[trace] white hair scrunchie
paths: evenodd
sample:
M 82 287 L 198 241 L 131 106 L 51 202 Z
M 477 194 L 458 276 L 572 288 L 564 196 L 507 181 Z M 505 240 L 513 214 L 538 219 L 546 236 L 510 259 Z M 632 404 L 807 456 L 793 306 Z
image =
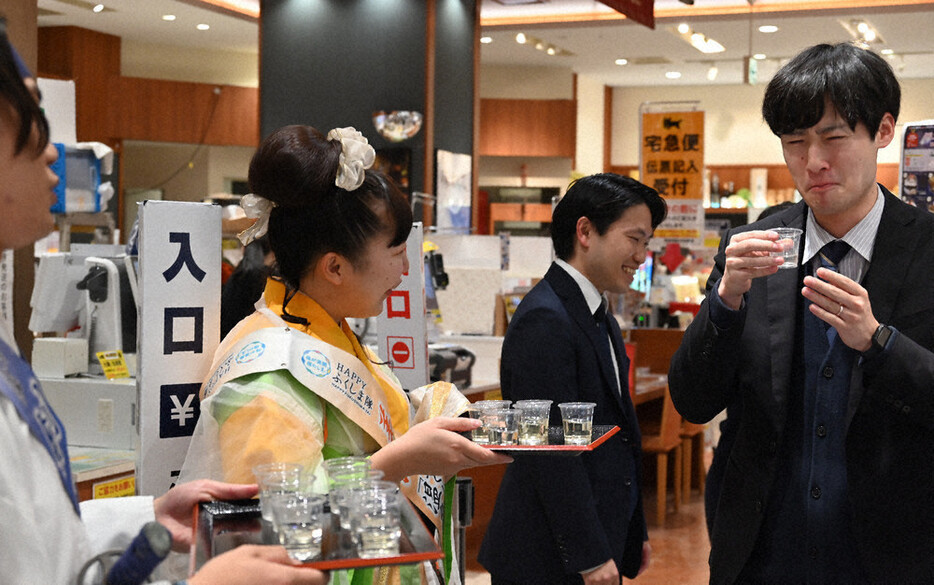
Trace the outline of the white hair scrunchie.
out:
M 266 234 L 271 211 L 275 206 L 274 202 L 257 195 L 252 194 L 248 194 L 241 197 L 240 205 L 248 218 L 255 218 L 256 220 L 251 226 L 238 234 L 238 238 L 245 247 L 247 245 Z
M 339 164 L 335 182 L 336 186 L 348 191 L 356 190 L 363 183 L 365 176 L 365 170 L 371 167 L 375 161 L 375 150 L 361 133 L 352 127 L 332 129 L 327 135 L 328 140 L 339 140 L 341 144 L 341 153 L 339 157 Z

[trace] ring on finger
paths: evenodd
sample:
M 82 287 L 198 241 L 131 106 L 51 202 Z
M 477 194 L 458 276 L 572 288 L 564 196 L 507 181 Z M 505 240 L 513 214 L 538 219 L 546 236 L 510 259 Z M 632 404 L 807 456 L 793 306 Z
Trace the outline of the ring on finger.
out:
M 844 308 L 844 307 L 841 303 L 838 311 L 836 316 L 839 317 L 842 315 Z

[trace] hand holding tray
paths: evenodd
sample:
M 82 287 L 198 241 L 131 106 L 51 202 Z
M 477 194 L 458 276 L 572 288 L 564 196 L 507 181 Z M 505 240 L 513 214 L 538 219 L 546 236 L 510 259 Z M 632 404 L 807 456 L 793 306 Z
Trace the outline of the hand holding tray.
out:
M 191 549 L 191 568 L 197 569 L 210 559 L 243 544 L 278 544 L 278 540 L 270 523 L 262 520 L 258 499 L 204 502 L 195 508 L 194 543 Z M 443 558 L 443 553 L 433 539 L 411 504 L 407 501 L 400 507 L 402 531 L 399 555 L 377 558 L 359 558 L 350 541 L 350 534 L 340 528 L 337 516 L 332 514 L 330 525 L 325 525 L 321 556 L 303 565 L 320 570 L 334 570 L 402 564 L 415 564 L 423 561 Z

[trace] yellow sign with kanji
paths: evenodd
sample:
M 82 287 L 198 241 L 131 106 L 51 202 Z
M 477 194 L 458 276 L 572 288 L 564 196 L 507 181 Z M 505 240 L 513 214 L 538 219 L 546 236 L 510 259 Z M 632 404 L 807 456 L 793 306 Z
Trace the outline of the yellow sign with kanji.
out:
M 104 375 L 107 379 L 126 378 L 130 377 L 128 366 L 121 350 L 115 350 L 113 351 L 107 351 L 97 352 L 96 356 L 102 367 Z
M 116 497 L 132 496 L 136 495 L 135 475 L 131 475 L 111 480 L 94 483 L 92 497 L 94 499 Z
M 704 218 L 703 206 L 704 154 L 704 111 L 684 111 L 680 112 L 642 112 L 642 140 L 640 156 L 640 181 L 658 191 L 668 202 L 668 215 L 655 232 L 655 238 L 664 244 L 673 243 L 691 246 L 700 245 Z
M 699 111 L 657 113 L 647 112 L 642 114 L 642 136 L 640 177 L 643 183 L 653 188 L 666 198 L 694 199 L 702 200 L 703 194 L 704 147 L 704 111 Z

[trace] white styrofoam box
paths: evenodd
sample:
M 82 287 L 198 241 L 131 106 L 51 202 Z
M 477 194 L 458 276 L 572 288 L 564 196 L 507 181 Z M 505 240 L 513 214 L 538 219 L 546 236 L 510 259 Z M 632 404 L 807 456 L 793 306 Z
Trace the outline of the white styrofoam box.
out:
M 83 338 L 48 337 L 34 339 L 32 358 L 33 369 L 38 377 L 61 378 L 71 375 L 88 371 L 89 353 L 88 340 Z
M 455 267 L 500 268 L 500 236 L 478 235 L 466 235 L 430 233 L 425 235 L 425 239 L 432 242 L 438 246 L 438 252 L 442 254 L 445 268 Z
M 507 276 L 519 278 L 542 278 L 547 271 L 553 259 L 553 249 L 551 237 L 525 236 L 510 237 L 509 244 L 509 270 L 505 272 Z
M 58 379 L 40 377 L 40 382 L 49 403 L 57 414 L 65 428 L 69 445 L 118 449 L 137 449 L 137 378 L 126 378 L 110 380 L 102 377 L 82 377 Z
M 435 291 L 441 315 L 441 328 L 444 333 L 465 334 L 492 335 L 494 324 L 496 295 L 502 291 L 502 274 L 499 268 L 472 268 L 454 267 L 446 267 L 450 282 L 446 289 Z
M 443 335 L 439 341 L 461 346 L 471 351 L 476 359 L 471 372 L 471 386 L 473 387 L 491 384 L 499 384 L 499 369 L 503 337 L 471 335 Z

